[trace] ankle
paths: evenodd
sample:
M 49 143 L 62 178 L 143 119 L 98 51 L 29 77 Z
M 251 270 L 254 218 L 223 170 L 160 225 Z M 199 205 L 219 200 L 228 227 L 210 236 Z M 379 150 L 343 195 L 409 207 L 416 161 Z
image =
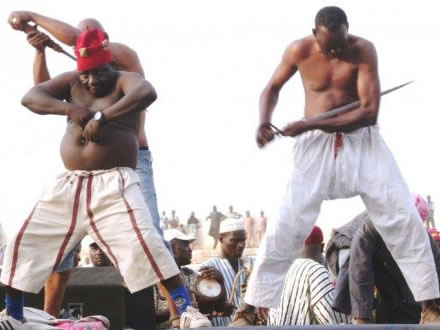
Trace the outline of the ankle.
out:
M 188 306 L 191 306 L 191 299 L 188 291 L 186 287 L 182 284 L 178 288 L 173 290 L 169 292 L 171 297 L 175 304 L 179 314 L 181 315 L 184 311 L 185 312 Z
M 422 302 L 422 310 L 423 312 L 431 308 L 432 307 L 437 306 L 437 305 L 434 300 L 427 300 Z
M 23 310 L 24 306 L 24 299 L 23 295 L 13 296 L 7 294 L 5 300 L 5 302 L 7 314 L 15 319 L 20 321 L 24 320 Z

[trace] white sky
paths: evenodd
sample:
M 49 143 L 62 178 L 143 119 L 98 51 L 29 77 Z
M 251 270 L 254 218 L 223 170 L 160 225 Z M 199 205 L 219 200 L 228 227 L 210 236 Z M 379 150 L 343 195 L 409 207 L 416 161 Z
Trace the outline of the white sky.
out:
M 325 5 L 338 5 L 346 11 L 350 24 L 350 33 L 372 40 L 377 48 L 382 89 L 386 89 L 413 79 L 415 83 L 383 98 L 379 122 L 383 136 L 393 152 L 411 190 L 440 201 L 437 142 L 439 139 L 439 38 L 440 22 L 436 1 L 321 1 L 235 0 L 135 1 L 113 2 L 91 1 L 16 1 L 0 1 L 2 50 L 0 54 L 0 84 L 2 92 L 2 123 L 0 131 L 1 151 L 0 219 L 9 234 L 21 224 L 35 203 L 44 185 L 64 169 L 59 154 L 59 144 L 65 129 L 65 117 L 35 115 L 21 106 L 20 99 L 32 85 L 32 65 L 34 50 L 27 44 L 23 33 L 12 30 L 6 22 L 10 11 L 20 9 L 33 11 L 74 24 L 83 18 L 94 17 L 101 21 L 113 41 L 125 43 L 137 51 L 149 81 L 156 87 L 160 99 L 150 108 L 146 128 L 154 158 L 155 179 L 160 211 L 175 209 L 180 218 L 186 220 L 192 210 L 200 218 L 206 217 L 214 203 L 223 212 L 231 204 L 242 214 L 248 209 L 254 214 L 264 209 L 270 218 L 276 217 L 292 167 L 291 149 L 295 140 L 285 138 L 276 141 L 263 150 L 257 148 L 254 137 L 257 124 L 259 95 L 279 61 L 287 43 L 311 33 L 316 12 Z M 295 75 L 282 91 L 272 122 L 279 127 L 302 116 L 303 94 L 299 77 Z M 364 209 L 359 198 L 324 203 L 318 222 L 328 236 L 331 228 L 341 225 Z M 62 55 L 47 50 L 50 73 L 55 75 L 74 68 L 74 63 Z

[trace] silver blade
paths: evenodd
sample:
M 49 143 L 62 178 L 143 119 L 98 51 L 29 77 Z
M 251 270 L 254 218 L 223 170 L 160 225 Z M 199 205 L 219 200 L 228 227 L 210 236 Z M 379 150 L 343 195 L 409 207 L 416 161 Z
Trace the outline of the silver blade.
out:
M 308 121 L 314 121 L 321 120 L 327 118 L 332 117 L 336 115 L 356 108 L 360 105 L 360 101 L 355 101 L 342 106 L 338 107 L 321 114 L 307 120 Z M 381 96 L 385 95 L 399 89 L 412 83 L 413 81 L 413 80 L 397 86 L 384 91 L 380 93 Z

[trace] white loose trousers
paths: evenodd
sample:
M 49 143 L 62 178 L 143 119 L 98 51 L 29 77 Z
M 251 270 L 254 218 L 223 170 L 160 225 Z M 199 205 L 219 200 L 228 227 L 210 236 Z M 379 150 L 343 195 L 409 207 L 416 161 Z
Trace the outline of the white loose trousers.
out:
M 246 303 L 254 306 L 276 308 L 281 297 L 284 281 L 289 268 L 304 246 L 304 241 L 311 232 L 320 211 L 320 207 L 323 201 L 360 195 L 367 209 L 368 214 L 399 266 L 416 300 L 421 301 L 439 297 L 439 285 L 431 249 L 427 234 L 405 182 L 391 153 L 381 137 L 377 125 L 358 129 L 350 133 L 337 133 L 331 134 L 318 130 L 309 131 L 299 136 L 293 149 L 294 170 L 289 182 L 279 217 L 268 222 L 267 230 L 259 249 L 256 262 L 249 281 L 245 299 Z
M 18 232 L 8 244 L 1 274 L 1 283 L 23 291 L 38 293 L 50 273 L 56 270 L 69 251 L 88 234 L 101 248 L 120 272 L 131 292 L 136 292 L 178 274 L 179 271 L 173 258 L 153 224 L 152 219 L 139 187 L 139 178 L 133 169 L 125 167 L 106 170 L 90 171 L 69 171 L 58 176 L 54 184 L 45 190 L 31 213 Z

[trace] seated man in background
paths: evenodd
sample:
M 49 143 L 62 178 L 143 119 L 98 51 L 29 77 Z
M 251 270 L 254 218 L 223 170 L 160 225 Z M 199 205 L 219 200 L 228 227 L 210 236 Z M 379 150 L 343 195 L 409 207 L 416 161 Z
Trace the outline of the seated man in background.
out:
M 214 308 L 207 307 L 202 300 L 196 288 L 196 285 L 201 275 L 192 269 L 184 266 L 191 264 L 192 258 L 192 251 L 191 244 L 195 241 L 194 237 L 185 234 L 177 229 L 169 229 L 164 232 L 164 237 L 171 245 L 173 252 L 175 261 L 180 270 L 181 276 L 191 295 L 193 307 L 200 309 L 202 313 L 212 315 L 213 314 L 217 315 L 219 311 L 213 311 L 217 308 L 223 311 L 225 301 L 224 299 L 220 299 Z M 159 329 L 168 329 L 171 327 L 174 320 L 179 319 L 179 315 L 170 313 L 165 297 L 163 297 L 158 286 L 155 286 L 155 300 L 156 318 Z M 224 282 L 222 278 L 220 282 Z M 202 271 L 202 278 L 204 275 Z
M 337 310 L 351 315 L 356 324 L 378 323 L 383 324 L 418 324 L 426 314 L 422 313 L 422 306 L 416 302 L 401 271 L 381 237 L 368 217 L 366 217 L 354 236 L 350 249 L 350 255 L 341 269 L 337 280 L 336 295 L 333 307 Z M 426 202 L 418 195 L 414 195 L 414 202 L 422 220 L 426 221 L 428 215 Z M 440 273 L 440 253 L 434 241 L 430 235 L 431 247 L 438 276 Z M 376 288 L 376 302 L 373 294 Z
M 200 269 L 203 277 L 219 280 L 223 277 L 227 301 L 232 303 L 232 305 L 228 305 L 223 315 L 212 318 L 212 323 L 214 327 L 228 326 L 232 319 L 232 307 L 238 308 L 243 302 L 246 285 L 255 260 L 254 256 L 243 256 L 247 236 L 246 233 L 243 220 L 236 218 L 227 218 L 221 222 L 220 226 L 219 237 L 221 252 L 219 257 L 214 257 L 203 262 Z
M 302 325 L 308 325 L 317 324 L 324 325 L 347 324 L 348 320 L 347 316 L 333 310 L 332 305 L 334 297 L 334 288 L 330 280 L 330 275 L 327 269 L 322 265 L 323 235 L 321 229 L 316 225 L 305 242 L 305 246 L 301 253 L 290 268 L 285 282 L 279 306 L 275 309 L 270 309 L 269 316 L 269 324 L 275 326 Z
M 89 252 L 91 261 L 94 267 L 100 267 L 113 266 L 113 265 L 110 260 L 100 247 L 99 247 L 97 243 L 94 242 L 89 245 Z

